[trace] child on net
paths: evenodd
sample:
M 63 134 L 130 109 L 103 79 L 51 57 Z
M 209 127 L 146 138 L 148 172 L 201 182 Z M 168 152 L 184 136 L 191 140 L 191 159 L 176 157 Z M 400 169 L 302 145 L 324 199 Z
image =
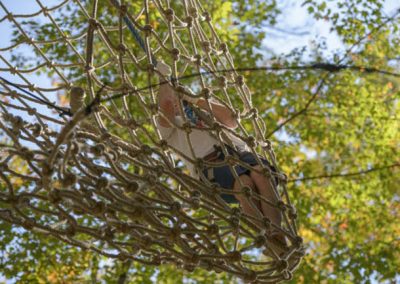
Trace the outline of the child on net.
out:
M 208 162 L 224 161 L 225 156 L 217 139 L 207 131 L 201 130 L 206 124 L 193 110 L 192 105 L 196 106 L 203 111 L 211 113 L 218 122 L 227 128 L 234 129 L 238 126 L 231 110 L 225 106 L 212 100 L 208 100 L 211 107 L 209 110 L 207 101 L 202 98 L 195 98 L 183 94 L 183 113 L 179 104 L 179 96 L 175 92 L 173 87 L 162 78 L 158 94 L 159 111 L 163 114 L 158 117 L 158 126 L 163 139 L 167 141 L 169 146 L 193 160 L 200 158 Z M 223 188 L 233 190 L 237 192 L 242 189 L 241 185 L 246 186 L 276 205 L 278 198 L 274 190 L 277 180 L 267 177 L 261 173 L 262 168 L 248 148 L 245 142 L 231 134 L 227 133 L 232 146 L 225 145 L 229 155 L 234 155 L 242 161 L 250 166 L 251 170 L 240 165 L 233 166 L 239 178 L 235 178 L 228 164 L 203 169 L 201 173 L 196 172 L 194 165 L 186 159 L 182 158 L 192 175 L 200 179 L 205 178 Z M 220 195 L 227 203 L 239 203 L 244 213 L 256 217 L 258 216 L 256 210 L 278 227 L 281 227 L 281 213 L 278 209 L 258 200 L 253 199 L 256 209 L 251 206 L 248 198 L 242 194 L 225 194 Z M 270 237 L 282 247 L 287 247 L 284 235 L 280 231 L 274 231 Z M 175 126 L 182 126 L 187 119 L 190 123 L 192 128 L 188 138 L 193 148 L 194 157 L 189 145 L 186 132 Z M 171 73 L 169 66 L 162 62 L 158 62 L 157 69 L 164 77 L 168 77 Z M 268 161 L 260 157 L 264 165 L 272 168 Z

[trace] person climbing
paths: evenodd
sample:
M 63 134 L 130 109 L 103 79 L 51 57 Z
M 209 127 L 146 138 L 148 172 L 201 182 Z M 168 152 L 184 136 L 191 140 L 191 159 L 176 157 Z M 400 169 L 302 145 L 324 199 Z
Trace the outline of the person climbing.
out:
M 170 67 L 162 61 L 157 63 L 157 69 L 160 73 L 160 85 L 158 95 L 158 103 L 160 114 L 157 121 L 157 126 L 163 139 L 167 141 L 168 145 L 172 148 L 193 160 L 200 158 L 207 162 L 220 162 L 224 160 L 225 156 L 222 150 L 220 141 L 208 131 L 202 130 L 207 124 L 194 112 L 191 106 L 195 106 L 203 112 L 213 115 L 218 122 L 227 128 L 234 129 L 238 126 L 231 110 L 227 107 L 211 99 L 197 98 L 191 95 L 182 95 L 183 112 L 180 106 L 179 95 L 166 79 L 171 75 Z M 198 173 L 193 164 L 183 157 L 184 162 L 192 175 L 200 179 L 205 178 L 223 188 L 240 192 L 242 187 L 248 187 L 251 191 L 264 197 L 272 203 L 277 204 L 278 198 L 274 190 L 277 180 L 266 176 L 261 173 L 262 167 L 258 164 L 254 155 L 250 152 L 246 143 L 232 134 L 227 133 L 231 143 L 225 143 L 228 154 L 236 156 L 242 161 L 250 166 L 251 170 L 240 165 L 233 166 L 239 178 L 235 178 L 228 164 L 209 167 Z M 282 216 L 279 209 L 256 199 L 251 199 L 257 208 L 252 207 L 249 200 L 245 195 L 238 193 L 232 194 L 222 194 L 221 197 L 228 203 L 239 203 L 244 213 L 255 217 L 259 217 L 257 210 L 280 229 Z M 185 131 L 175 126 L 182 126 L 186 119 L 190 121 L 191 129 L 189 136 L 190 144 L 187 139 L 187 135 Z M 283 234 L 277 230 L 274 237 L 283 247 L 287 244 Z M 265 166 L 272 168 L 268 161 L 260 157 Z M 190 143 L 194 149 L 192 154 Z

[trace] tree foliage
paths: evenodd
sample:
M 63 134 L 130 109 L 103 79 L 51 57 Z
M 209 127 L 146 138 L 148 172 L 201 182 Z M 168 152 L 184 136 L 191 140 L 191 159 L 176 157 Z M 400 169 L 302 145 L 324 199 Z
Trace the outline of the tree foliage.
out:
M 245 72 L 247 82 L 253 93 L 253 103 L 265 121 L 281 167 L 290 179 L 289 192 L 299 212 L 301 233 L 307 246 L 307 254 L 292 283 L 368 283 L 373 279 L 380 281 L 395 281 L 400 266 L 399 243 L 399 206 L 400 163 L 398 150 L 400 146 L 399 99 L 400 81 L 397 77 L 351 70 L 332 72 L 310 68 L 303 70 L 283 70 L 275 72 Z M 400 52 L 397 14 L 387 16 L 383 11 L 383 2 L 374 0 L 321 1 L 307 0 L 303 4 L 313 19 L 327 21 L 343 43 L 343 48 L 338 51 L 330 51 L 323 39 L 317 39 L 313 49 L 300 46 L 287 54 L 265 51 L 262 44 L 264 39 L 272 40 L 264 28 L 278 25 L 278 15 L 282 13 L 275 0 L 237 0 L 227 1 L 217 0 L 204 3 L 204 7 L 212 13 L 214 22 L 221 36 L 228 44 L 238 67 L 252 67 L 263 64 L 279 67 L 297 66 L 320 62 L 361 66 L 394 72 L 398 71 L 397 56 Z M 1 248 L 0 270 L 5 278 L 34 283 L 60 283 L 84 281 L 119 283 L 225 283 L 237 281 L 230 276 L 197 269 L 192 273 L 181 271 L 172 266 L 148 267 L 128 262 L 110 261 L 90 252 L 71 247 L 52 239 L 0 223 Z M 85 26 L 80 17 L 68 17 L 74 10 L 66 10 L 58 15 L 59 21 L 66 30 L 84 32 Z M 34 23 L 25 23 L 36 36 L 49 39 L 56 34 L 52 25 L 38 26 Z M 49 48 L 46 52 L 61 61 L 72 62 L 79 59 L 65 47 L 54 49 Z M 73 72 L 68 77 L 77 80 L 81 75 Z M 141 74 L 131 72 L 137 81 L 142 80 Z M 18 62 L 23 63 L 23 58 L 14 58 Z M 99 51 L 96 56 L 106 56 Z M 136 45 L 133 39 L 129 46 Z

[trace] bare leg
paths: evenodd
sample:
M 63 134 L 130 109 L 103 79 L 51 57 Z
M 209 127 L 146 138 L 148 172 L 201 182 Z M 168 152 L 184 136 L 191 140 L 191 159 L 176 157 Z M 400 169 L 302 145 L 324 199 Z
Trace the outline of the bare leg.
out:
M 255 171 L 251 171 L 250 175 L 252 180 L 256 186 L 258 193 L 272 203 L 276 205 L 279 200 L 276 194 L 275 194 L 273 186 L 269 178 Z M 277 208 L 272 206 L 265 202 L 259 202 L 262 209 L 264 216 L 270 219 L 272 223 L 281 228 L 282 218 L 281 211 Z M 285 235 L 282 232 L 276 231 L 271 235 L 266 237 L 269 239 L 269 245 L 274 244 L 275 250 L 279 255 L 285 253 L 288 245 Z M 270 255 L 270 251 L 266 250 L 266 255 Z M 262 168 L 256 165 L 255 169 L 260 169 Z
M 236 199 L 238 200 L 242 208 L 243 212 L 249 215 L 254 217 L 259 218 L 260 214 L 258 214 L 261 213 L 262 214 L 260 203 L 258 200 L 252 200 L 254 204 L 257 208 L 258 209 L 259 213 L 250 204 L 248 197 L 243 194 L 235 194 Z M 247 175 L 241 175 L 239 178 L 242 184 L 250 188 L 255 192 L 256 192 L 256 186 L 253 181 L 251 177 Z M 242 190 L 241 189 L 241 185 L 239 181 L 239 180 L 236 180 L 234 184 L 233 190 L 238 191 Z
M 275 204 L 279 201 L 275 193 L 272 185 L 270 179 L 259 173 L 253 170 L 250 174 L 252 180 L 256 186 L 258 193 L 265 198 L 271 202 Z M 261 206 L 262 210 L 264 216 L 270 218 L 271 222 L 280 227 L 281 227 L 281 223 L 282 219 L 281 213 L 279 209 L 271 206 L 265 202 L 261 202 Z M 255 166 L 256 169 L 262 169 L 258 166 Z

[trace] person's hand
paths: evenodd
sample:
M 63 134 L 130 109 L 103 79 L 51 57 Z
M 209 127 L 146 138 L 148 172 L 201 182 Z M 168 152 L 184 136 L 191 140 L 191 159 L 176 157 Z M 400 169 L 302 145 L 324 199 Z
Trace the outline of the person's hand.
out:
M 181 89 L 183 94 L 182 99 L 192 104 L 196 105 L 199 99 L 199 96 L 194 93 L 191 89 L 183 85 L 181 85 L 177 88 Z
M 199 99 L 197 95 L 189 88 L 183 85 L 179 85 L 178 89 L 181 89 L 183 94 L 182 99 L 192 104 L 196 104 L 197 103 Z M 159 72 L 164 76 L 167 77 L 171 76 L 172 72 L 170 66 L 166 64 L 163 60 L 159 60 L 161 61 L 158 61 L 156 67 Z
M 156 67 L 159 72 L 164 76 L 167 77 L 171 76 L 172 72 L 170 66 L 166 64 L 163 60 L 159 60 L 161 61 L 158 61 Z

